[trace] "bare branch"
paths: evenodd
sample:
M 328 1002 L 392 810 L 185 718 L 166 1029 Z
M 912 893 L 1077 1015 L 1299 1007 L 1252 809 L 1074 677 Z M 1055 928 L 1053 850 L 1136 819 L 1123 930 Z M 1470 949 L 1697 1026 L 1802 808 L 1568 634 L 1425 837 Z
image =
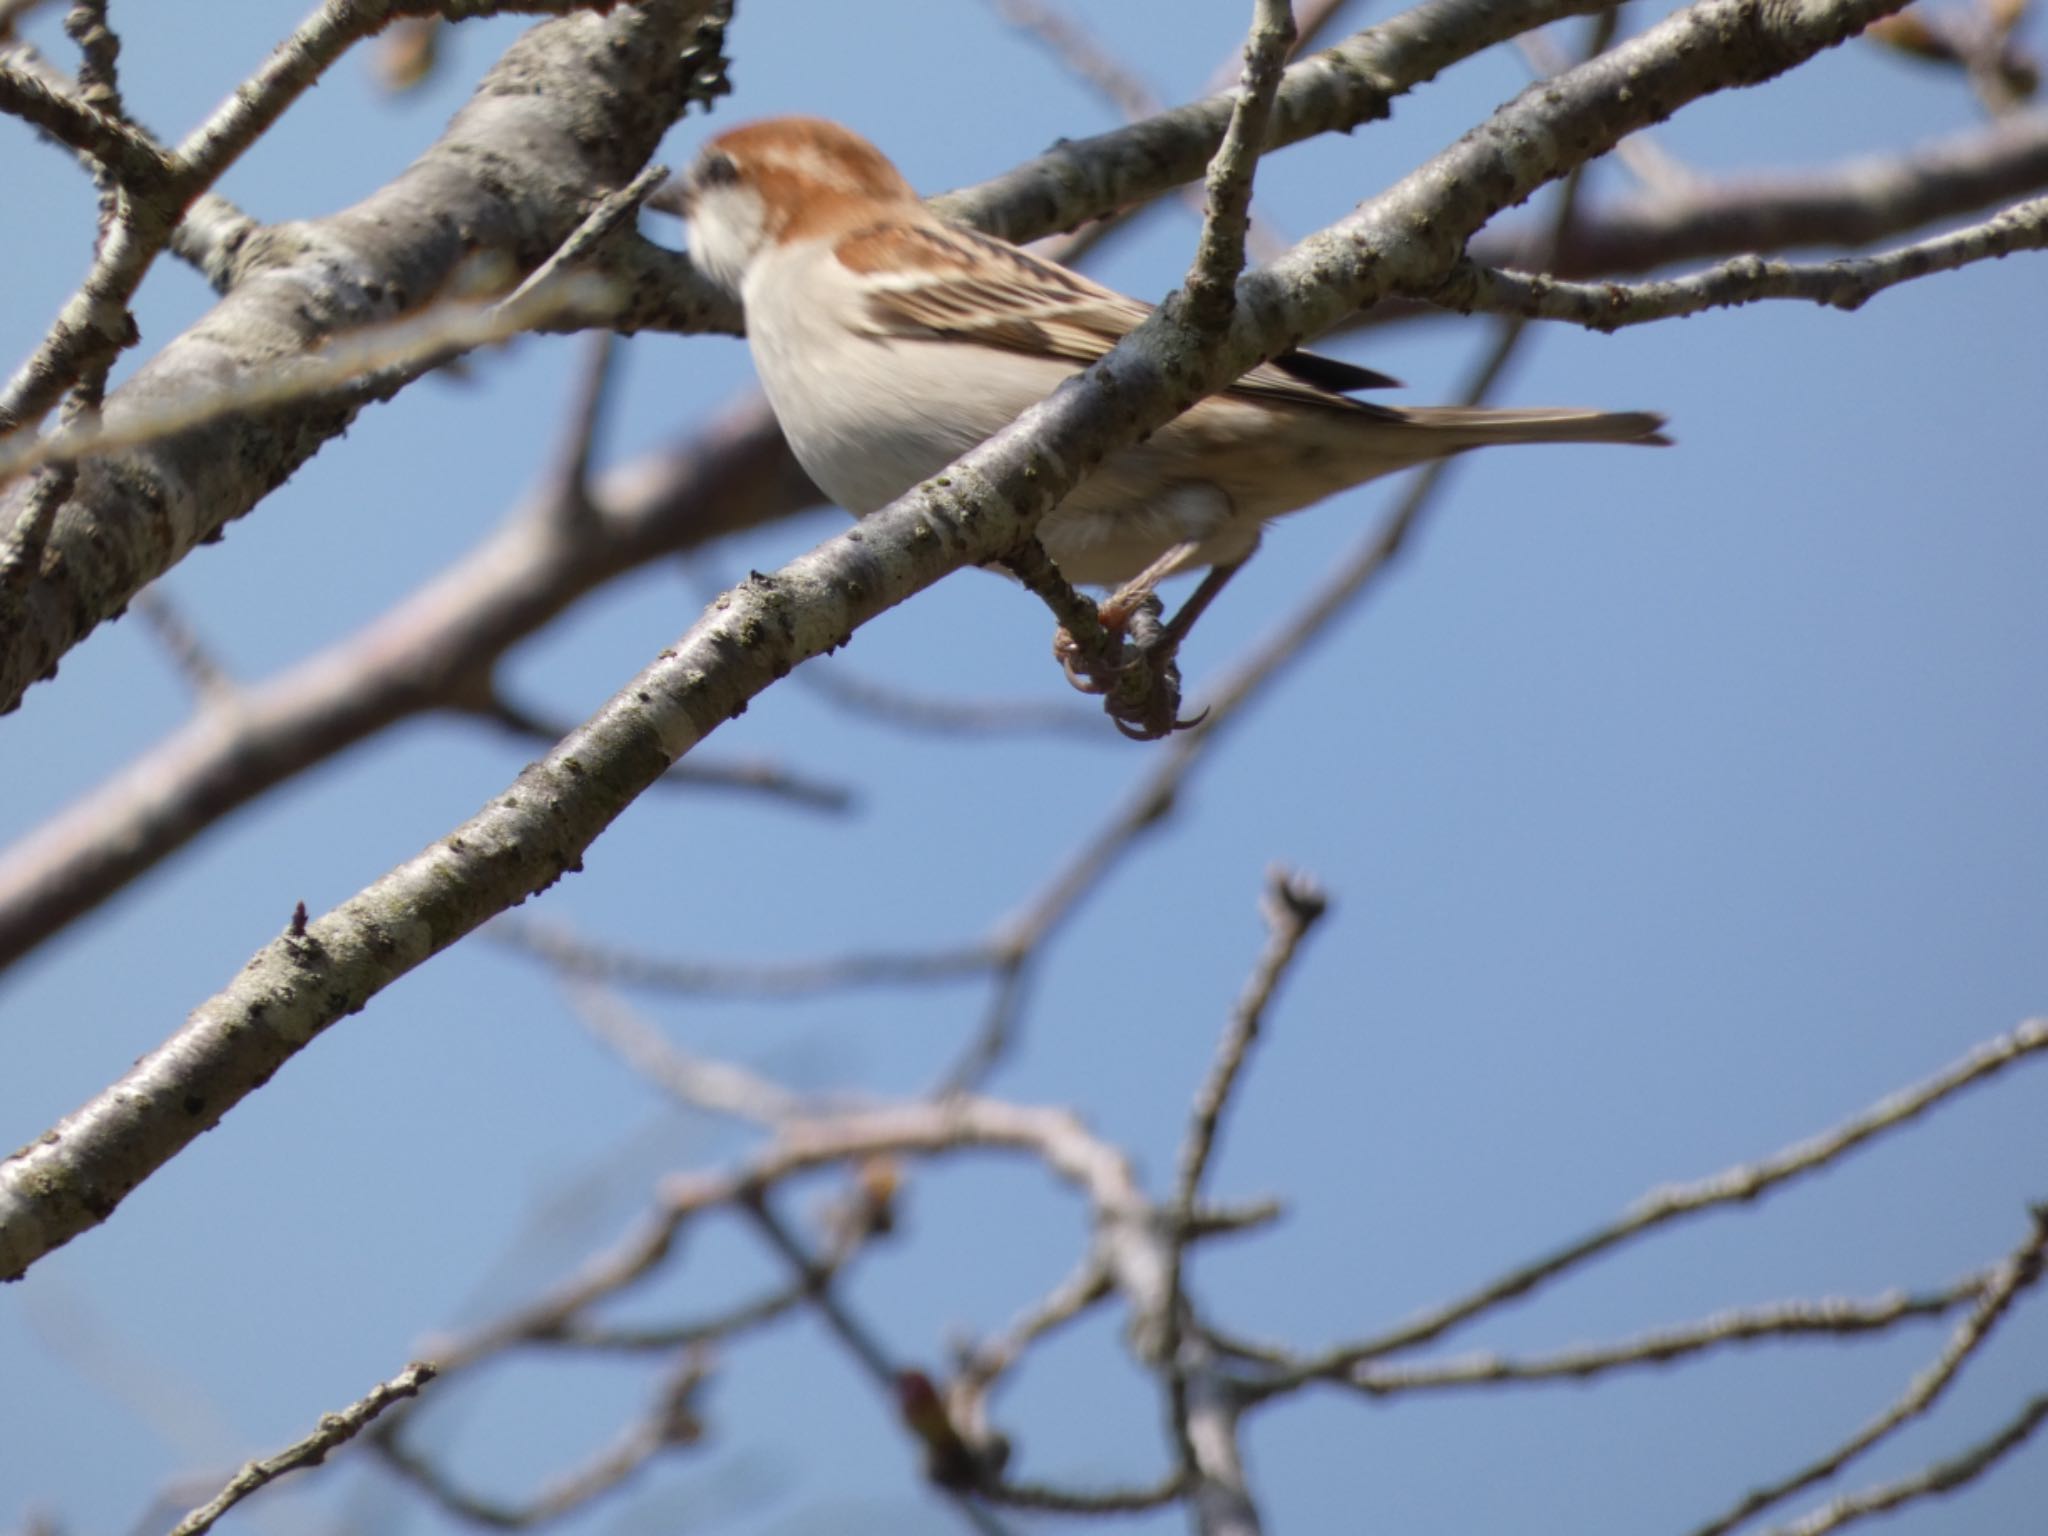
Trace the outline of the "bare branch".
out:
M 752 1072 L 727 1062 L 697 1057 L 680 1049 L 656 1028 L 605 989 L 584 982 L 568 988 L 573 1005 L 589 1032 L 617 1054 L 630 1069 L 683 1106 L 775 1128 L 812 1108 L 802 1097 Z
M 261 227 L 224 197 L 209 191 L 191 201 L 170 237 L 168 249 L 200 271 L 219 292 L 232 285 L 237 254 Z M 119 106 L 118 93 L 103 93 L 71 80 L 49 64 L 28 43 L 6 37 L 4 27 L 0 27 L 0 55 L 16 70 L 31 76 L 46 91 L 74 99 L 81 105 L 105 112 Z M 99 179 L 105 176 L 96 157 L 81 152 L 78 159 Z M 149 143 L 168 159 L 169 153 L 155 135 L 147 135 Z M 146 132 L 125 115 L 122 119 L 136 133 Z M 111 79 L 112 64 L 110 59 L 106 70 Z
M 1935 1405 L 1965 1363 L 1979 1350 L 2020 1292 L 2041 1279 L 2043 1251 L 2048 1248 L 2048 1207 L 2034 1209 L 2027 1238 L 1993 1272 L 1975 1306 L 1952 1335 L 1938 1357 L 1912 1380 L 1905 1393 L 1874 1420 L 1836 1447 L 1785 1478 L 1752 1491 L 1721 1516 L 1696 1529 L 1692 1536 L 1719 1536 L 1796 1493 L 1830 1477 Z
M 1043 47 L 1074 76 L 1091 87 L 1130 122 L 1154 116 L 1164 104 L 1137 74 L 1119 60 L 1074 17 L 1041 0 L 991 0 L 997 13 L 1023 36 Z
M 1618 1220 L 1513 1270 L 1473 1292 L 1364 1342 L 1339 1347 L 1260 1383 L 1253 1390 L 1261 1399 L 1318 1377 L 1342 1380 L 1359 1364 L 1426 1343 L 1504 1303 L 1527 1294 L 1599 1254 L 1672 1222 L 1726 1205 L 1751 1202 L 1783 1184 L 1826 1166 L 1867 1142 L 1906 1125 L 1963 1090 L 2048 1047 L 2048 1019 L 2034 1019 L 1978 1047 L 1924 1083 L 1888 1096 L 1834 1129 L 1757 1162 L 1740 1165 L 1698 1182 L 1654 1189 Z
M 155 585 L 138 593 L 133 606 L 201 704 L 210 707 L 224 704 L 239 696 L 238 688 L 218 663 L 180 609 Z
M 867 986 L 919 985 L 981 974 L 994 968 L 999 958 L 984 944 L 898 953 L 868 952 L 811 961 L 770 961 L 757 964 L 671 960 L 583 940 L 558 923 L 529 918 L 504 917 L 490 926 L 489 937 L 536 955 L 567 977 L 695 995 L 797 997 Z
M 1308 877 L 1272 871 L 1260 908 L 1268 928 L 1268 942 L 1227 1024 L 1210 1072 L 1198 1091 L 1180 1158 L 1172 1204 L 1168 1208 L 1167 1273 L 1160 1324 L 1165 1337 L 1159 1352 L 1166 1366 L 1169 1401 L 1169 1424 L 1177 1442 L 1183 1476 L 1200 1480 L 1188 1380 L 1181 1364 L 1183 1285 L 1187 1223 L 1191 1219 L 1224 1112 L 1260 1032 L 1266 1010 L 1308 933 L 1327 910 L 1327 897 Z
M 1244 74 L 1226 131 L 1206 174 L 1207 210 L 1196 255 L 1183 284 L 1187 322 L 1199 332 L 1220 330 L 1235 308 L 1237 280 L 1243 271 L 1255 164 L 1266 141 L 1282 68 L 1296 36 L 1290 0 L 1256 0 L 1254 22 L 1246 44 Z
M 1881 291 L 1902 283 L 2022 251 L 2048 249 L 2048 198 L 2037 198 L 2009 208 L 1983 223 L 1866 258 L 1797 265 L 1745 255 L 1684 278 L 1639 284 L 1569 282 L 1464 264 L 1428 297 L 1460 312 L 1480 310 L 1571 322 L 1602 331 L 1771 299 L 1797 299 L 1853 312 Z
M 1142 1512 L 1163 1507 L 1186 1496 L 1187 1489 L 1183 1478 L 1171 1474 L 1151 1486 L 1120 1489 L 1074 1490 L 1039 1484 L 1002 1482 L 981 1489 L 981 1495 L 992 1503 L 1030 1511 L 1081 1516 L 1095 1516 Z
M 1025 36 L 1045 47 L 1075 75 L 1107 99 L 1127 121 L 1138 122 L 1163 112 L 1165 105 L 1135 72 L 1123 65 L 1077 18 L 1042 0 L 991 0 L 999 14 Z M 1263 260 L 1281 254 L 1287 244 L 1255 218 L 1247 219 L 1245 246 Z M 1299 26 L 1300 42 L 1312 38 L 1331 18 L 1336 7 L 1325 2 L 1312 7 L 1305 25 Z M 1218 93 L 1233 86 L 1241 54 L 1207 88 Z M 1203 204 L 1200 188 L 1184 188 L 1180 197 L 1200 216 Z M 1068 260 L 1093 239 L 1074 240 L 1077 249 L 1056 253 L 1055 259 Z
M 33 74 L 5 58 L 0 58 L 0 110 L 19 118 L 71 148 L 105 165 L 121 186 L 145 195 L 164 184 L 173 173 L 173 161 L 149 135 L 135 129 L 116 115 L 53 91 Z M 5 418 L 5 402 L 0 402 L 0 420 Z
M 612 291 L 602 280 L 589 276 L 578 283 L 558 282 L 545 288 L 528 283 L 500 301 L 450 301 L 391 325 L 364 328 L 280 365 L 266 376 L 244 375 L 216 389 L 198 389 L 182 399 L 164 399 L 113 418 L 90 418 L 40 437 L 20 432 L 0 441 L 0 482 L 49 465 L 76 465 L 95 455 L 159 446 L 194 431 L 309 402 L 325 402 L 353 410 L 464 352 L 501 345 L 566 316 L 595 321 L 613 309 Z
M 83 99 L 95 109 L 126 121 L 120 90 L 118 71 L 120 41 L 107 18 L 108 0 L 78 0 L 63 20 L 66 34 L 80 50 L 79 85 Z M 112 210 L 103 205 L 103 218 Z
M 1097 218 L 1203 176 L 1222 139 L 1236 104 L 1236 91 L 1223 91 L 1133 125 L 1088 138 L 1070 140 L 989 182 L 933 200 L 941 215 L 1020 241 Z M 1395 97 L 1448 67 L 1532 27 L 1606 7 L 1590 0 L 1427 0 L 1287 69 L 1278 90 L 1267 150 L 1386 117 Z
M 1074 1270 L 1049 1293 L 999 1333 L 962 1352 L 953 1386 L 955 1400 L 964 1422 L 984 1424 L 987 1391 L 1018 1362 L 1033 1344 L 1083 1315 L 1116 1293 L 1112 1269 L 1102 1255 L 1091 1250 Z
M 1993 1277 L 1982 1272 L 1935 1292 L 1913 1295 L 1895 1293 L 1866 1302 L 1843 1299 L 1780 1303 L 1729 1311 L 1692 1324 L 1666 1328 L 1611 1345 L 1585 1346 L 1527 1359 L 1480 1354 L 1412 1365 L 1360 1364 L 1343 1381 L 1369 1396 L 1476 1386 L 1581 1381 L 1617 1370 L 1661 1365 L 1726 1346 L 1797 1337 L 1843 1337 L 1890 1330 L 1903 1322 L 1936 1318 L 1983 1296 Z M 1294 1362 L 1285 1355 L 1262 1351 L 1245 1356 L 1278 1369 L 1289 1369 Z
M 1182 1147 L 1173 1208 L 1184 1217 L 1192 1214 L 1223 1114 L 1261 1030 L 1266 1010 L 1309 932 L 1327 911 L 1327 897 L 1311 878 L 1276 870 L 1270 874 L 1261 909 L 1268 928 L 1268 943 L 1230 1017 L 1209 1074 L 1197 1094 L 1186 1141 Z
M 1811 172 L 1732 175 L 1651 193 L 1593 211 L 1576 229 L 1547 270 L 1562 278 L 1586 278 L 1643 272 L 1670 262 L 1821 246 L 1857 248 L 1943 220 L 1970 214 L 2048 187 L 2048 112 L 2033 111 L 1901 153 L 1861 158 Z M 1540 265 L 1527 232 L 1502 227 L 1485 231 L 1472 242 L 1471 258 L 1482 265 L 1526 270 Z
M 888 1400 L 899 1405 L 910 1428 L 921 1436 L 927 1453 L 927 1474 L 972 1527 L 988 1536 L 1002 1536 L 1007 1528 L 969 1495 L 985 1480 L 981 1453 L 961 1438 L 923 1376 L 893 1365 L 872 1331 L 857 1319 L 833 1289 L 831 1271 L 813 1260 L 799 1239 L 775 1214 L 764 1189 L 749 1189 L 738 1203 L 767 1241 L 796 1274 L 811 1305 Z
M 1036 699 L 954 699 L 923 695 L 860 676 L 833 661 L 813 662 L 793 673 L 791 682 L 858 716 L 910 731 L 949 736 L 1049 735 L 1103 744 L 1115 739 L 1093 712 L 1073 705 Z
M 187 1514 L 173 1529 L 169 1536 L 201 1536 L 235 1505 L 283 1475 L 322 1463 L 330 1452 L 357 1436 L 394 1402 L 413 1397 L 437 1375 L 434 1364 L 416 1361 L 394 1378 L 373 1388 L 365 1397 L 334 1414 L 324 1416 L 317 1430 L 272 1456 L 247 1463 L 212 1500 Z
M 392 1425 L 369 1442 L 393 1468 L 447 1511 L 469 1521 L 499 1529 L 528 1528 L 552 1522 L 617 1490 L 657 1457 L 674 1448 L 695 1445 L 703 1433 L 696 1400 L 709 1372 L 708 1357 L 696 1348 L 685 1349 L 659 1389 L 652 1409 L 633 1423 L 612 1444 L 569 1473 L 551 1482 L 529 1500 L 516 1504 L 489 1499 L 464 1490 L 420 1452 L 405 1443 Z
M 572 531 L 558 511 L 558 485 L 511 513 L 496 535 L 379 619 L 263 683 L 245 687 L 235 712 L 204 714 L 0 856 L 0 966 L 6 965 L 173 852 L 225 814 L 310 766 L 403 719 L 438 708 L 471 711 L 500 655 L 605 581 L 628 569 L 814 503 L 818 495 L 788 453 L 765 403 L 754 397 L 672 448 L 648 455 L 602 477 L 594 492 L 595 520 Z
M 680 50 L 707 48 L 696 27 L 720 0 L 646 0 L 641 4 L 545 24 L 515 43 L 437 144 L 391 186 L 333 217 L 293 226 L 288 239 L 244 241 L 231 291 L 210 315 L 160 353 L 109 401 L 108 425 L 276 368 L 280 357 L 302 354 L 335 334 L 390 320 L 433 298 L 481 255 L 498 257 L 522 274 L 549 257 L 586 217 L 585 192 L 628 182 L 686 103 L 711 89 Z M 353 416 L 353 405 L 327 405 L 227 421 L 166 444 L 89 465 L 50 534 L 54 566 L 16 600 L 0 599 L 0 709 L 9 707 L 79 639 L 185 553 L 251 507 Z M 7 399 L 19 420 L 31 420 L 89 361 L 124 343 L 127 299 L 176 222 L 175 210 L 155 209 L 118 221 L 72 308 L 22 371 Z M 351 27 L 373 27 L 408 9 L 402 4 L 334 1 L 179 150 L 174 190 L 189 200 L 337 53 Z M 13 524 L 16 501 L 0 502 L 0 523 Z M 514 158 L 494 152 L 509 137 L 522 147 Z M 525 9 L 574 9 L 538 0 Z
M 2044 1421 L 2048 1421 L 2048 1394 L 2032 1399 L 2011 1421 L 1987 1438 L 1954 1457 L 1931 1464 L 1920 1473 L 1835 1499 L 1810 1515 L 1787 1526 L 1773 1528 L 1764 1536 L 1821 1536 L 1874 1514 L 1884 1513 L 1915 1501 L 1950 1492 L 1975 1481 L 2028 1441 Z

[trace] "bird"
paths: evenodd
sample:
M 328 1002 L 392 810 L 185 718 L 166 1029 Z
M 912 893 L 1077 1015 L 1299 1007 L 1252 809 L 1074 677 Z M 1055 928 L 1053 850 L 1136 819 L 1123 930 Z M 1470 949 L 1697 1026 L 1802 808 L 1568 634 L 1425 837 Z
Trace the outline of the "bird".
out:
M 856 517 L 877 511 L 987 439 L 1105 353 L 1149 316 L 1153 308 L 1021 247 L 933 214 L 886 155 L 853 130 L 822 117 L 788 116 L 748 122 L 716 135 L 701 148 L 679 189 L 694 266 L 741 302 L 754 369 L 792 451 L 819 488 Z M 1117 588 L 1102 617 L 1118 624 L 1165 578 L 1206 567 L 1211 574 L 1185 608 L 1199 610 L 1258 547 L 1266 523 L 1382 475 L 1479 446 L 1532 442 L 1664 444 L 1663 417 L 1651 412 L 1550 408 L 1394 407 L 1355 400 L 1351 392 L 1398 383 L 1366 367 L 1302 351 L 1288 351 L 1256 367 L 1134 445 L 1112 453 L 1038 524 L 1038 539 L 1063 576 L 1073 583 Z

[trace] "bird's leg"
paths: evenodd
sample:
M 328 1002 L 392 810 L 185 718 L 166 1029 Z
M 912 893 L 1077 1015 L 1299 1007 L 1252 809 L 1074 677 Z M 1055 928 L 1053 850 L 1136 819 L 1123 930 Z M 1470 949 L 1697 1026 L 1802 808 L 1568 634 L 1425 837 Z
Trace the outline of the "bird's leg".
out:
M 1200 616 L 1242 568 L 1245 562 L 1240 560 L 1233 563 L 1215 565 L 1207 572 L 1199 585 L 1165 627 L 1163 641 L 1175 649 L 1179 646 Z
M 1145 600 L 1152 596 L 1159 582 L 1185 568 L 1200 548 L 1195 542 L 1182 542 L 1171 547 L 1136 576 L 1117 589 L 1097 610 L 1103 627 L 1119 633 L 1127 628 L 1131 617 Z

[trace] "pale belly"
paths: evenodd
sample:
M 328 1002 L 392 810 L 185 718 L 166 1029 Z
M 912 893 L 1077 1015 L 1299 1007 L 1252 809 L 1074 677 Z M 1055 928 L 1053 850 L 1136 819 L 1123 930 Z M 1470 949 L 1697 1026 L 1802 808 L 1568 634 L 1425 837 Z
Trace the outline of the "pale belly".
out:
M 749 290 L 750 342 L 762 384 L 799 460 L 824 493 L 858 516 L 883 507 L 995 434 L 1078 370 L 1067 364 L 990 351 L 973 392 L 960 388 L 960 359 L 948 343 L 912 339 L 854 338 L 820 325 L 818 302 L 779 304 L 791 285 L 764 283 Z M 1272 461 L 1283 449 L 1264 410 L 1231 401 L 1198 406 L 1211 441 L 1220 429 L 1231 439 L 1230 452 L 1196 461 L 1183 418 L 1144 443 L 1113 455 L 1040 524 L 1040 538 L 1065 575 L 1080 583 L 1112 585 L 1128 579 L 1178 544 L 1199 545 L 1186 568 L 1242 560 L 1256 547 L 1264 520 L 1327 494 L 1350 477 L 1335 474 L 1332 485 L 1310 487 L 1300 473 L 1303 444 L 1292 445 L 1287 466 Z

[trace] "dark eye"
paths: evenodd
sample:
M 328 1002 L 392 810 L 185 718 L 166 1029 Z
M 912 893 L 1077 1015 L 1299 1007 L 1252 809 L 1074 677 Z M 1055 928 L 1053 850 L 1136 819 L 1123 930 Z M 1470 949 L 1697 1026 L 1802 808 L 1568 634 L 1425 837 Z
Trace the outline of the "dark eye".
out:
M 719 187 L 728 186 L 736 182 L 739 174 L 733 160 L 723 153 L 711 152 L 702 157 L 697 167 L 694 179 L 699 187 Z

